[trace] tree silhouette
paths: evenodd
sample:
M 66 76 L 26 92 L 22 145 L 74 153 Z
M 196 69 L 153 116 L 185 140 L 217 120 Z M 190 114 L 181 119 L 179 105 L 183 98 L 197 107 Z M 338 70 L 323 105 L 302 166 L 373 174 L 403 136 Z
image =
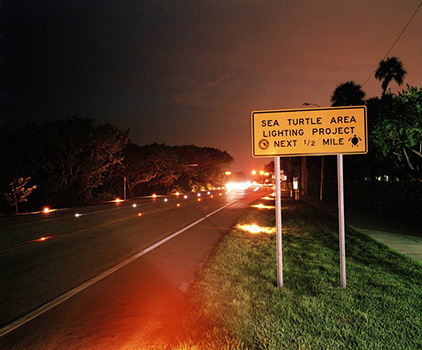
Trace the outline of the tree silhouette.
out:
M 31 187 L 26 187 L 31 177 L 24 178 L 15 178 L 10 184 L 11 191 L 5 194 L 6 199 L 11 205 L 15 207 L 16 213 L 17 214 L 19 213 L 18 208 L 18 204 L 27 201 L 27 198 L 37 186 L 35 185 Z
M 348 82 L 338 85 L 334 91 L 332 95 L 330 100 L 333 106 L 347 106 L 362 105 L 366 102 L 364 100 L 366 94 L 362 89 L 361 85 L 356 84 L 352 81 L 348 81 Z
M 400 87 L 403 83 L 404 78 L 407 73 L 402 64 L 397 57 L 393 57 L 389 58 L 387 56 L 387 60 L 383 60 L 379 63 L 379 67 L 375 73 L 375 78 L 382 81 L 382 96 L 385 96 L 389 84 L 393 79 Z

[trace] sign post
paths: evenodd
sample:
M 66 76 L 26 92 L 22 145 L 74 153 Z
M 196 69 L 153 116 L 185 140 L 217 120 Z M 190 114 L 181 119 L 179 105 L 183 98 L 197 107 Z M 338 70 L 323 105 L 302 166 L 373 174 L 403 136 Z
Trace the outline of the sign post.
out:
M 276 205 L 276 234 L 277 256 L 277 287 L 283 287 L 282 251 L 282 222 L 281 199 L 281 180 L 280 157 L 274 157 L 275 170 L 276 194 L 276 199 L 275 197 Z
M 338 167 L 338 199 L 339 221 L 340 269 L 340 281 L 341 287 L 346 288 L 345 239 L 344 201 L 343 176 L 343 154 L 364 154 L 368 152 L 367 121 L 366 106 L 352 106 L 350 107 L 333 107 L 327 108 L 256 111 L 252 112 L 252 152 L 254 157 L 274 157 L 276 177 L 276 212 L 277 234 L 277 259 L 278 285 L 283 286 L 282 274 L 281 231 L 281 200 L 280 177 L 280 156 L 310 156 L 337 155 Z
M 337 155 L 337 169 L 338 191 L 338 206 L 339 228 L 339 241 L 340 263 L 340 283 L 341 287 L 346 288 L 346 273 L 345 250 L 345 231 L 344 208 L 344 197 L 343 174 L 343 155 L 339 154 L 341 155 Z

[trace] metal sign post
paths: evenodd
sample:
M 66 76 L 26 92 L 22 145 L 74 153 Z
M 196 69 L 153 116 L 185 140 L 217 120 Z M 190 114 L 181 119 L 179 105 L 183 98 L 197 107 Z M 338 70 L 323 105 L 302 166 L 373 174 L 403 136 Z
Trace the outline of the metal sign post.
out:
M 276 204 L 276 238 L 277 244 L 276 242 L 277 250 L 277 286 L 282 288 L 283 284 L 283 280 L 282 257 L 282 223 L 281 200 L 281 187 L 280 164 L 280 157 L 274 157 L 275 168 L 276 196 L 275 200 Z
M 341 287 L 346 288 L 346 270 L 345 247 L 345 231 L 344 208 L 344 197 L 343 174 L 343 155 L 339 154 L 341 155 L 337 155 L 337 168 L 338 190 L 338 205 L 339 227 L 339 239 L 340 261 L 340 281 Z
M 368 152 L 367 110 L 365 106 L 347 106 L 345 107 L 329 107 L 325 108 L 254 111 L 251 115 L 252 147 L 252 155 L 257 158 L 266 157 L 274 157 L 276 177 L 276 212 L 277 234 L 277 259 L 278 287 L 283 285 L 282 273 L 281 230 L 281 195 L 280 172 L 280 156 L 290 157 L 295 156 L 337 155 L 338 165 L 338 199 L 339 221 L 340 269 L 340 277 L 341 287 L 346 288 L 345 236 L 344 203 L 343 174 L 343 154 L 364 154 Z M 321 185 L 323 179 L 321 173 Z

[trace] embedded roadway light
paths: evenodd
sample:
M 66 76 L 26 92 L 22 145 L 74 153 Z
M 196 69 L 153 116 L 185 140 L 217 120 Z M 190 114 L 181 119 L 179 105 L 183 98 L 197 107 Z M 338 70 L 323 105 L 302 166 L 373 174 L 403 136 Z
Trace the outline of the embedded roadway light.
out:
M 40 237 L 40 238 L 35 240 L 35 242 L 42 242 L 47 240 L 53 237 L 51 236 L 48 236 L 44 237 Z

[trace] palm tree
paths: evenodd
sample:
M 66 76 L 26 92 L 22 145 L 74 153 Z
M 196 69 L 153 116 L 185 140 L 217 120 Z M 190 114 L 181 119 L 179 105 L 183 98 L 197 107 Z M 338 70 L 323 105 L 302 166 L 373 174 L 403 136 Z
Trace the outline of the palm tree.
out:
M 332 106 L 345 106 L 362 105 L 365 103 L 364 99 L 366 94 L 362 89 L 361 85 L 356 84 L 352 81 L 348 81 L 348 82 L 338 85 L 331 96 L 331 100 Z
M 387 60 L 383 60 L 379 63 L 379 67 L 375 73 L 375 78 L 381 81 L 382 79 L 382 97 L 384 97 L 386 93 L 389 84 L 393 79 L 400 87 L 403 83 L 404 78 L 407 73 L 402 64 L 397 57 L 393 57 L 389 58 L 387 56 Z

